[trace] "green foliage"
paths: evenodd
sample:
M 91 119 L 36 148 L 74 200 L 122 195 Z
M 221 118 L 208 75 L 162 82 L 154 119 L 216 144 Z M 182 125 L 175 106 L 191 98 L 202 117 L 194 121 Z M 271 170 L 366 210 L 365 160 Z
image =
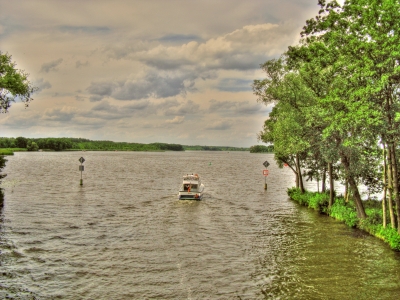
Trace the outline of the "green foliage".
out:
M 301 191 L 299 188 L 293 187 L 294 188 L 289 188 L 287 191 L 288 194 L 291 199 L 296 201 L 300 204 L 306 206 L 308 206 L 310 195 L 307 191 L 306 193 L 301 193 Z
M 68 150 L 80 150 L 103 151 L 180 151 L 184 151 L 184 147 L 179 144 L 155 143 L 149 144 L 133 143 L 106 141 L 93 141 L 88 139 L 76 138 L 33 138 L 29 139 L 24 137 L 10 138 L 0 137 L 0 148 L 6 148 L 19 147 L 29 151 L 37 151 L 38 149 L 59 151 Z
M 347 225 L 351 227 L 356 227 L 358 223 L 358 221 L 356 209 L 353 203 L 346 203 L 344 199 L 343 198 L 339 198 L 338 200 L 337 198 L 329 211 L 329 215 L 334 218 L 338 220 L 342 221 Z
M 182 145 L 178 144 L 174 144 L 158 143 L 151 143 L 153 144 L 148 144 L 154 146 L 158 149 L 161 150 L 178 151 L 184 151 L 184 149 Z
M 27 150 L 30 151 L 38 151 L 39 149 L 39 148 L 36 142 L 30 141 L 28 141 L 27 146 Z
M 6 149 L 0 148 L 0 155 L 14 155 L 14 153 L 12 149 Z
M 195 151 L 249 151 L 249 148 L 241 147 L 220 146 L 208 146 L 192 145 L 194 146 L 188 145 L 183 145 L 184 150 Z
M 289 197 L 293 200 L 294 200 L 300 204 L 316 210 L 322 213 L 327 213 L 328 209 L 329 199 L 329 193 L 320 193 L 310 192 L 306 191 L 305 193 L 301 193 L 301 190 L 297 188 L 291 188 L 287 190 Z
M 319 212 L 326 213 L 328 209 L 329 199 L 329 194 L 325 193 L 311 193 L 308 203 L 308 207 L 312 208 L 319 211 Z
M 0 137 L 0 148 L 14 148 L 16 147 L 15 142 L 15 138 L 12 138 Z
M 393 228 L 389 227 L 384 228 L 382 225 L 379 225 L 375 227 L 375 234 L 378 238 L 379 237 L 389 244 L 392 249 L 398 251 L 400 251 L 400 234 L 398 234 L 397 230 Z
M 4 113 L 7 112 L 11 105 L 11 102 L 15 102 L 15 99 L 19 99 L 25 104 L 26 108 L 32 100 L 31 96 L 33 92 L 37 90 L 37 88 L 32 86 L 32 85 L 28 80 L 28 75 L 23 71 L 16 69 L 16 64 L 11 61 L 11 55 L 7 54 L 3 54 L 0 50 L 0 113 Z
M 20 152 L 27 151 L 27 149 L 23 148 L 0 148 L 0 155 L 14 155 L 14 152 Z
M 274 149 L 273 145 L 266 146 L 264 145 L 255 145 L 250 147 L 250 153 L 272 153 L 274 152 L 273 148 Z
M 25 148 L 27 147 L 28 139 L 24 137 L 17 137 L 15 140 L 14 145 L 15 143 L 15 147 L 20 148 Z

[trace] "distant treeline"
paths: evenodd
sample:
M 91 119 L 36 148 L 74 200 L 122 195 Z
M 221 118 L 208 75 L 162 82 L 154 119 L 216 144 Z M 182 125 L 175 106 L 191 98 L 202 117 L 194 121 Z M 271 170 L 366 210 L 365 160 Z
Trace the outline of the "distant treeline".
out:
M 200 151 L 249 151 L 249 148 L 239 147 L 220 146 L 203 146 L 197 145 L 193 146 L 183 145 L 184 150 L 190 150 L 195 151 L 193 150 Z
M 107 141 L 91 140 L 83 138 L 32 138 L 18 137 L 16 138 L 0 137 L 0 148 L 9 148 L 27 149 L 28 151 L 49 150 L 59 151 L 68 150 L 106 151 L 183 151 L 187 150 L 210 151 L 249 151 L 249 148 L 240 147 L 218 146 L 192 146 L 176 144 L 160 143 L 153 143 L 147 144 L 137 143 L 119 142 Z M 258 151 L 261 152 L 269 152 L 267 151 Z
M 97 141 L 81 138 L 26 138 L 22 137 L 12 138 L 0 137 L 0 148 L 25 148 L 29 151 L 36 151 L 40 149 L 47 150 L 61 151 L 64 150 L 81 150 L 104 151 L 165 151 L 184 151 L 183 145 L 178 144 L 156 143 L 147 144 L 122 142 L 104 141 Z
M 274 149 L 274 146 L 272 145 L 267 146 L 261 145 L 250 146 L 250 153 L 273 153 Z

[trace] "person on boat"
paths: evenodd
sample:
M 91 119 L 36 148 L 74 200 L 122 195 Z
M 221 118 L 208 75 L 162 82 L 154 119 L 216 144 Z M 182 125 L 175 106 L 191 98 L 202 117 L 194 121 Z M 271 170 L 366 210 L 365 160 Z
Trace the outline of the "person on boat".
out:
M 185 191 L 186 189 L 189 193 L 191 189 L 191 185 L 189 184 L 188 184 L 186 185 L 185 186 Z

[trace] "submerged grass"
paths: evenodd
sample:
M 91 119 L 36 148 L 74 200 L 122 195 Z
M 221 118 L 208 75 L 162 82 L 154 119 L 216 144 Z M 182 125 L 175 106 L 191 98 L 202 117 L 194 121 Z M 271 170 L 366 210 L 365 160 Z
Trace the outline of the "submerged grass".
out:
M 397 229 L 392 228 L 390 225 L 383 227 L 383 217 L 381 203 L 380 201 L 372 200 L 364 201 L 365 211 L 367 215 L 367 219 L 358 219 L 355 204 L 351 201 L 347 202 L 341 197 L 336 197 L 334 203 L 330 209 L 328 208 L 329 198 L 329 193 L 308 192 L 308 191 L 302 194 L 299 188 L 288 188 L 288 194 L 291 199 L 303 205 L 328 215 L 338 220 L 343 222 L 347 225 L 354 228 L 358 228 L 367 232 L 381 239 L 390 245 L 393 250 L 400 251 L 400 234 L 398 234 Z

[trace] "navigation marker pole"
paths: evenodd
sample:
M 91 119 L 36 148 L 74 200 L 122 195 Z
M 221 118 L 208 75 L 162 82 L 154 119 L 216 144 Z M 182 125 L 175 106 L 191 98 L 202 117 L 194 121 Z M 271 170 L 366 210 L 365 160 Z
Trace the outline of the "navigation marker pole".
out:
M 269 173 L 269 171 L 267 170 L 263 170 L 263 174 L 265 179 L 264 189 L 267 190 L 267 184 L 266 179 Z
M 82 186 L 83 184 L 82 171 L 83 173 L 84 169 L 83 163 L 85 160 L 82 156 L 79 160 L 79 162 L 82 164 L 79 166 L 79 170 L 81 173 L 80 185 Z
M 263 169 L 263 174 L 265 179 L 264 188 L 266 191 L 267 189 L 267 184 L 266 179 L 269 173 L 270 172 L 266 169 L 264 171 Z M 265 167 L 266 168 L 270 165 L 268 162 L 269 161 L 265 161 L 263 164 Z

